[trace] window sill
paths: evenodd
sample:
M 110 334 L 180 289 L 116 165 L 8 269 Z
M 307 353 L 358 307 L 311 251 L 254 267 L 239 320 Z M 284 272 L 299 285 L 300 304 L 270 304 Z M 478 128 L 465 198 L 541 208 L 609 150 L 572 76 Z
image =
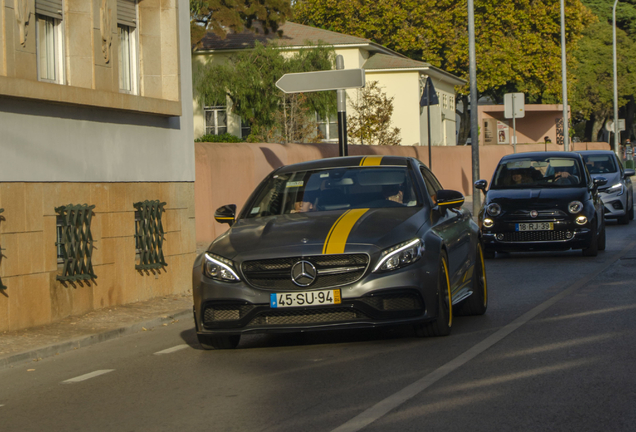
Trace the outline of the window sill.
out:
M 144 113 L 170 117 L 182 115 L 181 105 L 180 101 L 176 101 L 138 96 L 137 95 L 115 92 L 111 92 L 51 83 L 40 81 L 36 81 L 0 76 L 0 95 L 66 104 L 96 107 Z

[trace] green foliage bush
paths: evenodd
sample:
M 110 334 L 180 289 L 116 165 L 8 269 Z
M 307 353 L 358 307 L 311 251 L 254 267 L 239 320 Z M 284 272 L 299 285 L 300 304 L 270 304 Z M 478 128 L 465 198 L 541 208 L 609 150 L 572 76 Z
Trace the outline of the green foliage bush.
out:
M 218 135 L 210 134 L 206 134 L 195 140 L 195 142 L 202 142 L 221 143 L 219 142 L 226 143 L 236 143 L 243 142 L 244 140 L 228 133 Z

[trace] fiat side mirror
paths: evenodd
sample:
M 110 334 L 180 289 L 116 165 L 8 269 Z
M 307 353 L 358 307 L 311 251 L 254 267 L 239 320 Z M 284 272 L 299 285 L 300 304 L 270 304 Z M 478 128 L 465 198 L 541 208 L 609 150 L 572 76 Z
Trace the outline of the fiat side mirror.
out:
M 481 179 L 481 180 L 476 181 L 474 184 L 475 188 L 480 190 L 485 193 L 488 183 L 486 180 Z
M 222 223 L 226 223 L 231 226 L 235 223 L 236 205 L 232 204 L 230 205 L 225 205 L 218 208 L 215 212 L 214 217 L 217 222 Z
M 606 178 L 602 177 L 598 177 L 593 179 L 593 183 L 596 188 L 607 184 L 608 180 Z

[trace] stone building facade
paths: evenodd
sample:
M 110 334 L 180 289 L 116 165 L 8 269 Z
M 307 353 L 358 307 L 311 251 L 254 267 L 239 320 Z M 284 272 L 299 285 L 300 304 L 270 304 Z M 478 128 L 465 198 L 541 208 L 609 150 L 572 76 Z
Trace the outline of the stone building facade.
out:
M 188 0 L 0 0 L 0 210 L 0 333 L 51 323 L 72 315 L 189 290 L 195 250 L 193 122 Z

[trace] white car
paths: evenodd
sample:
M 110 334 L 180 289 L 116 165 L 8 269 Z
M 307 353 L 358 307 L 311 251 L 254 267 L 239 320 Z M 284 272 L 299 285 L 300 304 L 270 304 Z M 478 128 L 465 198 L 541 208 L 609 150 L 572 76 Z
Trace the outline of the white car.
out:
M 636 172 L 632 169 L 625 169 L 620 161 L 616 156 L 614 152 L 607 150 L 590 150 L 586 151 L 579 151 L 586 163 L 589 173 L 595 178 L 602 177 L 608 180 L 606 184 L 598 189 L 605 208 L 604 213 L 605 219 L 617 219 L 619 224 L 628 224 L 630 220 L 634 220 L 634 205 L 632 183 L 631 178 Z

